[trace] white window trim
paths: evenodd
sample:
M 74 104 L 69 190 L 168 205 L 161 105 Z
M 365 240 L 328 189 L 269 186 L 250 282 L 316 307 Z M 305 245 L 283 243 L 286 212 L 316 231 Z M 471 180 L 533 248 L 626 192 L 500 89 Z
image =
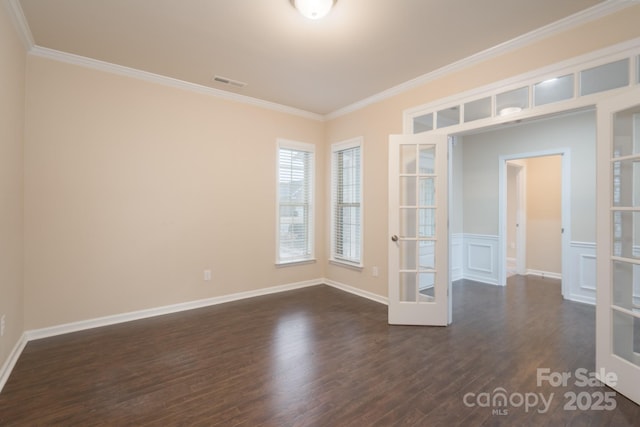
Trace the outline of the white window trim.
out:
M 281 267 L 303 265 L 316 262 L 315 253 L 315 226 L 316 222 L 315 187 L 316 159 L 316 148 L 314 144 L 307 143 L 280 138 L 277 137 L 275 178 L 276 188 L 276 216 L 275 220 L 276 248 L 276 259 L 275 263 L 277 267 Z M 279 214 L 280 208 L 280 183 L 279 179 L 280 159 L 279 151 L 281 148 L 305 151 L 311 153 L 311 167 L 309 179 L 310 192 L 309 203 L 310 207 L 309 211 L 310 215 L 309 226 L 309 242 L 310 250 L 309 257 L 290 260 L 280 260 L 280 218 Z
M 330 195 L 331 199 L 330 208 L 330 255 L 329 262 L 335 265 L 342 266 L 358 270 L 362 270 L 364 266 L 364 181 L 363 177 L 364 163 L 363 137 L 358 137 L 335 143 L 331 145 L 330 172 Z M 359 172 L 360 176 L 360 256 L 359 262 L 354 262 L 336 257 L 334 232 L 336 224 L 335 209 L 336 202 L 334 189 L 336 184 L 335 181 L 335 175 L 334 154 L 339 151 L 350 149 L 356 147 L 360 149 L 360 168 Z

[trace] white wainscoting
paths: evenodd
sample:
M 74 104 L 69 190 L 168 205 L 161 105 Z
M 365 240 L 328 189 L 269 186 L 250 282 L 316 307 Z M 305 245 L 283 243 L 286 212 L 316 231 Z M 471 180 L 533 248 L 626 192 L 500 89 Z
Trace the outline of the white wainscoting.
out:
M 464 278 L 484 283 L 495 285 L 499 285 L 498 258 L 498 236 L 492 235 L 488 235 L 470 234 L 466 233 L 462 235 L 462 261 L 463 269 L 462 273 Z
M 596 244 L 591 242 L 582 242 L 570 241 L 568 271 L 564 274 L 568 284 L 566 288 L 568 292 L 564 297 L 570 300 L 591 304 L 596 304 Z
M 499 263 L 498 236 L 471 234 L 465 233 L 452 235 L 451 242 L 452 247 L 451 258 L 451 272 L 452 280 L 467 279 L 483 283 L 495 285 L 499 285 Z M 596 243 L 571 241 L 568 256 L 568 271 L 561 274 L 527 270 L 527 274 L 542 275 L 565 280 L 566 290 L 565 299 L 591 304 L 595 304 L 596 298 Z
M 463 258 L 463 247 L 464 235 L 460 233 L 451 235 L 451 258 L 450 262 L 451 268 L 451 280 L 456 281 L 464 278 Z

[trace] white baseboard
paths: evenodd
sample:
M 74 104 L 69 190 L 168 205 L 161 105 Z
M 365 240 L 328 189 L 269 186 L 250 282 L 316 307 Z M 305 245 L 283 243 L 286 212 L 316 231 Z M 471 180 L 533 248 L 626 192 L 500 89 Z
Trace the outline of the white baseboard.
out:
M 21 354 L 25 347 L 28 342 L 27 336 L 24 332 L 9 355 L 9 356 L 5 362 L 0 369 L 0 393 L 8 380 L 11 373 Z
M 539 270 L 527 269 L 526 275 L 532 275 L 539 276 L 545 278 L 550 278 L 555 279 L 562 280 L 562 274 L 558 273 L 541 271 Z
M 17 361 L 26 345 L 30 341 L 105 326 L 200 308 L 240 300 L 324 284 L 355 295 L 383 304 L 388 304 L 388 298 L 328 279 L 315 279 L 300 282 L 215 297 L 148 309 L 102 317 L 26 331 L 14 348 L 9 357 L 0 370 L 0 392 L 8 379 Z
M 467 273 L 463 278 L 466 280 L 468 280 L 480 283 L 485 284 L 496 286 L 502 286 L 498 283 L 497 279 L 489 278 L 485 276 L 476 275 Z
M 102 317 L 37 329 L 25 332 L 28 341 L 44 338 L 110 325 L 157 316 L 200 308 L 250 298 L 323 284 L 323 278 L 249 291 L 181 303 Z
M 328 279 L 324 279 L 324 283 L 330 286 L 343 291 L 365 298 L 388 306 L 388 298 L 354 287 L 338 282 Z

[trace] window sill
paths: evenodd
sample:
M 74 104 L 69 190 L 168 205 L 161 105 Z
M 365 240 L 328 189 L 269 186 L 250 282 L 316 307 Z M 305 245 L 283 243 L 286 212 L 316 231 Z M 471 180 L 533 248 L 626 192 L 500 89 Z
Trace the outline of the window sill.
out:
M 280 268 L 292 266 L 298 266 L 303 265 L 312 264 L 316 263 L 316 259 L 309 259 L 305 260 L 292 261 L 280 262 L 276 262 L 275 266 L 277 267 L 275 268 Z
M 360 264 L 349 263 L 349 262 L 336 259 L 331 259 L 330 258 L 329 263 L 330 264 L 360 272 L 364 270 L 364 265 Z

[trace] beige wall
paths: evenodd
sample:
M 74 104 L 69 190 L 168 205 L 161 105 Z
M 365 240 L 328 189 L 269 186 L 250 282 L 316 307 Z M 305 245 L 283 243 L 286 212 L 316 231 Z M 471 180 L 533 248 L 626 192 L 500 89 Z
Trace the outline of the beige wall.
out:
M 447 75 L 417 88 L 332 120 L 327 123 L 327 137 L 325 151 L 329 151 L 331 143 L 363 135 L 366 154 L 364 169 L 364 202 L 365 206 L 364 229 L 364 259 L 365 267 L 362 272 L 331 265 L 327 267 L 327 277 L 380 295 L 387 295 L 388 192 L 387 188 L 388 134 L 402 133 L 402 114 L 404 110 L 421 105 L 521 74 L 624 41 L 640 37 L 640 4 L 601 19 L 531 44 L 525 47 Z M 371 266 L 379 266 L 380 277 L 371 277 Z
M 561 218 L 562 214 L 562 156 L 545 156 L 547 157 L 531 158 L 526 160 L 527 186 L 526 194 L 527 198 L 527 246 L 526 251 L 527 257 L 526 268 L 532 270 L 561 274 L 562 270 L 561 230 L 562 226 Z M 595 212 L 595 202 L 590 210 Z M 595 233 L 595 222 L 593 228 Z
M 25 327 L 30 329 L 323 277 L 381 295 L 387 295 L 387 184 L 388 134 L 402 132 L 402 110 L 516 75 L 625 40 L 640 36 L 640 5 L 451 74 L 410 91 L 324 123 L 36 57 L 28 57 L 24 167 L 24 216 L 25 242 L 24 287 Z M 313 143 L 325 149 L 318 149 L 316 252 L 318 263 L 286 268 L 275 268 L 275 140 L 279 137 Z M 363 272 L 327 264 L 329 231 L 324 222 L 329 216 L 329 192 L 328 177 L 330 144 L 359 136 L 364 137 L 364 265 Z M 213 270 L 213 281 L 204 283 L 201 276 L 205 267 Z M 379 277 L 372 277 L 372 266 L 380 267 Z M 17 235 L 13 255 L 21 242 Z
M 25 76 L 25 50 L 12 24 L 4 7 L 0 4 L 0 205 L 0 316 L 5 315 L 6 328 L 4 336 L 0 337 L 0 368 L 3 365 L 24 331 L 23 320 L 24 313 L 23 294 L 23 143 Z
M 27 329 L 42 327 L 324 277 L 324 263 L 275 268 L 276 139 L 280 137 L 320 145 L 324 142 L 324 123 L 169 87 L 29 55 L 27 66 L 25 165 L 25 321 Z M 323 215 L 316 215 L 316 255 L 324 257 Z M 317 193 L 321 205 L 324 192 L 324 167 L 317 167 Z M 203 269 L 212 269 L 213 281 L 203 282 Z M 317 165 L 325 164 L 324 151 L 317 149 Z

